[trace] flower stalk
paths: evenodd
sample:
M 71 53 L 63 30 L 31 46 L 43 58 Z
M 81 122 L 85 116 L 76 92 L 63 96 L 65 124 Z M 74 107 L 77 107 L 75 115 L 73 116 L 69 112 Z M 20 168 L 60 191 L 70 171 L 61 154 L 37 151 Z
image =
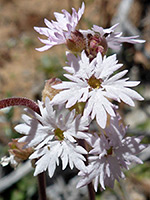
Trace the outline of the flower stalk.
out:
M 95 200 L 95 193 L 94 189 L 93 184 L 91 181 L 88 185 L 87 183 L 87 187 L 89 196 L 89 200 Z M 78 143 L 87 150 L 88 150 L 87 146 L 87 142 L 86 144 L 84 140 L 78 140 Z M 89 163 L 88 162 L 88 157 L 89 156 L 85 155 L 86 161 L 86 165 L 87 167 Z
M 88 189 L 89 196 L 89 200 L 95 200 L 95 193 L 92 182 L 87 185 Z
M 38 180 L 38 186 L 39 200 L 47 200 L 46 195 L 46 183 L 45 176 L 45 172 L 41 172 L 43 173 L 38 174 L 37 178 Z
M 31 109 L 37 113 L 40 114 L 40 112 L 38 104 L 37 105 L 34 101 L 27 98 L 17 97 L 11 97 L 13 98 L 8 98 L 1 100 L 0 101 L 0 109 L 12 106 L 23 106 L 27 107 Z

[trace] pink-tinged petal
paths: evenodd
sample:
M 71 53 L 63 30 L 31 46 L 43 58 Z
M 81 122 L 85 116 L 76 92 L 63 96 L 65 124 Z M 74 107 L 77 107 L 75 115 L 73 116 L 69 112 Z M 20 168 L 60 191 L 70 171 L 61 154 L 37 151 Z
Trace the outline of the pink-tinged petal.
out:
M 124 37 L 120 36 L 123 34 L 121 33 L 114 33 L 110 34 L 107 38 L 106 36 L 107 43 L 109 48 L 111 48 L 115 50 L 119 50 L 121 45 L 122 45 L 123 42 L 125 42 L 133 44 L 144 43 L 145 41 L 146 40 L 135 39 L 139 36 Z
M 122 44 L 123 43 L 125 42 L 133 44 L 144 43 L 145 41 L 146 40 L 136 39 L 140 36 L 136 36 L 124 37 L 122 36 L 122 32 L 115 32 L 116 27 L 120 24 L 115 24 L 115 25 L 109 28 L 105 29 L 104 29 L 101 27 L 94 25 L 93 26 L 92 30 L 97 33 L 99 33 L 102 38 L 103 35 L 104 37 L 106 33 L 107 34 L 106 37 L 107 44 L 109 48 L 111 48 L 115 50 L 119 50 Z M 93 35 L 94 35 L 94 33 L 90 33 Z
M 62 23 L 63 25 L 64 21 L 64 18 L 65 20 L 64 15 L 64 14 L 56 12 L 54 12 L 54 15 L 56 19 L 58 22 L 58 23 Z
M 145 43 L 145 40 L 139 39 L 135 39 L 139 37 L 140 36 L 131 36 L 129 37 L 118 37 L 118 42 L 125 42 L 135 44 L 141 43 Z
M 67 11 L 63 10 L 62 9 L 63 14 L 61 13 L 54 12 L 54 15 L 56 19 L 56 21 L 51 20 L 51 22 L 46 19 L 44 19 L 44 22 L 48 28 L 36 27 L 33 28 L 38 32 L 38 33 L 46 36 L 50 42 L 50 44 L 49 49 L 55 45 L 66 43 L 66 40 L 71 37 L 71 32 L 74 31 L 84 11 L 84 3 L 82 3 L 82 6 L 77 13 L 75 9 L 72 9 L 72 15 L 70 15 Z M 38 49 L 39 51 L 43 51 L 48 49 L 49 48 L 44 48 L 42 49 Z M 43 39 L 43 42 L 42 40 L 40 41 L 45 43 Z
M 49 29 L 53 29 L 53 27 L 52 23 L 45 18 L 44 21 L 44 22 Z
M 70 21 L 71 23 L 72 16 L 69 14 L 71 13 L 69 13 L 64 9 L 63 8 L 62 13 L 64 13 L 64 15 L 69 23 Z
M 57 32 L 54 32 L 55 37 L 58 39 L 60 45 L 61 42 L 62 44 L 65 43 L 66 40 L 63 35 Z
M 42 52 L 51 48 L 53 46 L 49 45 L 45 45 L 45 46 L 39 48 L 35 48 L 37 51 Z
M 95 33 L 96 32 L 100 33 L 100 36 L 103 36 L 105 33 L 103 28 L 99 26 L 95 25 L 94 24 L 92 29 Z
M 50 36 L 50 30 L 48 28 L 44 28 L 34 27 L 34 30 L 38 32 L 39 34 L 44 35 L 48 37 Z
M 42 43 L 48 45 L 52 45 L 50 41 L 46 39 L 37 38 L 42 42 Z M 54 44 L 55 44 L 55 43 L 54 42 Z
M 67 63 L 69 66 L 67 67 L 72 69 L 70 70 L 73 70 L 72 75 L 73 73 L 78 71 L 80 67 L 79 64 L 80 57 L 78 56 L 77 58 L 75 55 L 68 52 L 66 52 L 67 59 Z M 65 67 L 64 68 L 65 70 Z
M 119 24 L 118 22 L 117 24 L 116 24 L 109 28 L 105 29 L 104 30 L 105 33 L 110 33 L 114 32 L 114 31 Z
M 119 25 L 118 23 L 114 25 L 110 28 L 104 29 L 102 27 L 95 25 L 94 24 L 92 30 L 95 32 L 101 33 L 99 34 L 102 36 L 105 34 L 112 34 L 110 33 L 114 32 L 115 28 Z
M 78 16 L 78 20 L 80 20 L 83 14 L 85 9 L 85 5 L 83 1 L 80 9 L 79 7 Z

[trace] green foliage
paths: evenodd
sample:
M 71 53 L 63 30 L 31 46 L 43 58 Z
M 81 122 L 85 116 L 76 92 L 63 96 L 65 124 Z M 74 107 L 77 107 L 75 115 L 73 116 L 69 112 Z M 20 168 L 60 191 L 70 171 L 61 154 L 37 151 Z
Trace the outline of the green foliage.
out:
M 96 200 L 100 200 L 100 195 L 96 195 Z
M 5 118 L 7 122 L 8 122 L 12 121 L 12 119 L 14 115 L 14 107 L 10 107 L 9 110 L 8 109 L 5 113 Z
M 31 46 L 32 48 L 35 43 L 35 40 L 34 42 L 33 38 L 29 37 L 25 35 L 23 35 L 21 39 L 26 49 L 29 49 Z
M 140 165 L 138 165 L 129 171 L 129 173 L 127 173 L 127 177 L 128 175 L 130 178 L 130 173 L 133 174 L 142 179 L 145 178 L 150 178 L 150 169 L 149 165 L 150 167 L 150 162 L 145 162 L 144 164 Z
M 38 69 L 44 72 L 47 79 L 54 77 L 55 77 L 59 78 L 63 80 L 65 78 L 61 75 L 63 74 L 63 69 L 57 57 L 58 56 L 54 56 L 44 55 L 40 58 L 40 60 L 38 64 Z
M 23 200 L 24 198 L 24 194 L 21 192 L 17 190 L 14 190 L 12 193 L 10 200 Z
M 1 194 L 0 199 L 1 200 L 9 199 L 12 200 L 26 200 L 37 199 L 33 197 L 36 196 L 37 190 L 37 185 L 36 181 L 37 181 L 35 177 L 34 178 L 32 173 L 31 173 L 29 174 L 23 178 L 10 188 Z
M 150 119 L 148 119 L 146 120 L 142 123 L 137 126 L 138 129 L 142 131 L 145 130 L 145 131 L 148 130 L 149 132 L 150 128 Z

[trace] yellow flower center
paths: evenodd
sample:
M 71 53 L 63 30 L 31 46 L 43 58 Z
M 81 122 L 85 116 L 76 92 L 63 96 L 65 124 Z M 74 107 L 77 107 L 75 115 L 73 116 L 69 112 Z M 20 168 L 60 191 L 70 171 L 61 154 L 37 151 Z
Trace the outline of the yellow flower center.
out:
M 64 138 L 63 131 L 61 129 L 57 128 L 56 130 L 55 128 L 54 134 L 55 132 L 55 137 L 59 140 L 61 141 L 65 139 Z
M 93 75 L 89 78 L 88 83 L 92 88 L 96 89 L 97 87 L 97 89 L 101 87 L 102 80 L 100 79 L 98 79 Z

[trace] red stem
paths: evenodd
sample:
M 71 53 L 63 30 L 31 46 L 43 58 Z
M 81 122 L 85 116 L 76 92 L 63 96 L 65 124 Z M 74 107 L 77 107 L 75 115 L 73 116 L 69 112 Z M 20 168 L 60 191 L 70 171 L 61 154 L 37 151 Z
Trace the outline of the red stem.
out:
M 43 172 L 39 174 L 38 174 L 37 178 L 38 176 L 38 188 L 39 196 L 39 200 L 47 200 L 46 196 L 46 192 L 45 188 L 46 188 L 45 173 Z
M 95 200 L 95 193 L 94 188 L 92 182 L 87 185 L 89 197 L 89 200 Z M 87 150 L 87 148 L 86 144 L 84 140 L 80 139 L 79 141 L 78 139 L 78 142 L 81 146 Z M 88 159 L 87 155 L 85 155 L 86 161 L 86 165 L 88 165 Z
M 40 110 L 38 104 L 31 100 L 26 98 L 16 97 L 11 97 L 13 98 L 9 98 L 1 100 L 0 101 L 0 109 L 11 106 L 23 106 L 27 107 L 31 109 L 39 114 L 40 114 Z
M 90 183 L 89 183 L 87 187 L 88 187 L 89 199 L 91 200 L 95 200 L 95 193 L 92 182 Z

